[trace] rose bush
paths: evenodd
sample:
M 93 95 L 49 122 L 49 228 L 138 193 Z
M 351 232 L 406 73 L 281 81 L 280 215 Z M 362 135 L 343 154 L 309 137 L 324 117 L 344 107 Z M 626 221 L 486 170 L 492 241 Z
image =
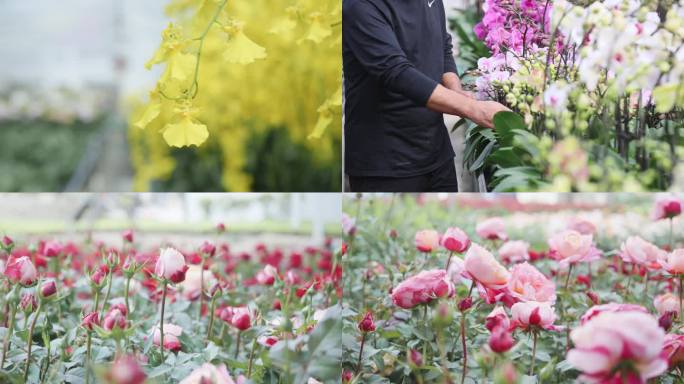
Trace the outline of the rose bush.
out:
M 412 382 L 423 383 L 491 382 L 498 383 L 680 383 L 684 378 L 684 322 L 681 312 L 683 278 L 677 261 L 684 247 L 680 212 L 664 215 L 651 215 L 652 207 L 659 211 L 663 200 L 679 201 L 677 196 L 617 194 L 608 196 L 585 194 L 564 195 L 536 194 L 519 196 L 480 197 L 453 195 L 399 195 L 392 198 L 376 195 L 344 199 L 345 222 L 353 222 L 355 230 L 345 233 L 345 271 L 343 379 L 352 383 Z M 440 248 L 425 253 L 414 245 L 415 235 L 427 227 L 441 236 Z M 445 240 L 457 234 L 469 244 L 461 256 L 453 253 Z
M 179 247 L 168 241 L 156 247 L 137 243 L 146 233 L 124 232 L 118 245 L 97 241 L 97 231 L 84 242 L 69 242 L 36 236 L 4 237 L 0 249 L 0 327 L 1 354 L 0 383 L 38 383 L 42 382 L 134 384 L 164 382 L 200 383 L 339 382 L 341 350 L 339 346 L 342 327 L 339 302 L 342 293 L 339 242 L 333 239 L 298 250 L 289 245 L 288 250 L 266 244 L 256 244 L 251 250 L 236 252 L 231 249 L 225 227 L 217 227 L 216 233 L 207 233 L 205 242 L 200 246 Z M 271 281 L 265 282 L 258 278 L 264 269 L 270 271 Z

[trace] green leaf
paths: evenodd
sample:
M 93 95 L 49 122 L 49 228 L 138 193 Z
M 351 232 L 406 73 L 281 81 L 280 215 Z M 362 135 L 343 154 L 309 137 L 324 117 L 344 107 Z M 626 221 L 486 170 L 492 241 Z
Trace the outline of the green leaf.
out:
M 480 153 L 478 157 L 469 168 L 470 173 L 471 172 L 475 172 L 477 171 L 483 166 L 486 159 L 493 149 L 496 143 L 494 142 L 489 142 L 485 148 Z
M 502 111 L 495 114 L 493 119 L 495 134 L 501 146 L 513 146 L 513 136 L 514 138 L 513 130 L 524 130 L 527 128 L 522 117 L 522 116 L 510 111 Z

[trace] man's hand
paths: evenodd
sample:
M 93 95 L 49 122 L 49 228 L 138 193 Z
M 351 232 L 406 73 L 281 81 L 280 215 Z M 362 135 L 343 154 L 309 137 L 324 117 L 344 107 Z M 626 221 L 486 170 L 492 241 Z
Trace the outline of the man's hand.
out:
M 496 113 L 502 111 L 509 111 L 511 110 L 499 103 L 494 101 L 479 101 L 474 105 L 476 105 L 476 109 L 469 118 L 474 122 L 479 125 L 488 128 L 494 128 L 493 122 L 493 118 Z

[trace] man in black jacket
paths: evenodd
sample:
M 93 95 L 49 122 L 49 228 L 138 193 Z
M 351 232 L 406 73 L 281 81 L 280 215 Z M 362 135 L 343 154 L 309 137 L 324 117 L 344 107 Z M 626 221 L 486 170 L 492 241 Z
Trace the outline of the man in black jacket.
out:
M 467 118 L 482 126 L 492 127 L 493 114 L 507 108 L 493 101 L 477 101 L 468 93 L 462 90 L 452 52 L 451 35 L 447 32 L 445 11 L 442 0 L 343 0 L 343 61 L 345 84 L 345 169 L 353 192 L 400 192 L 457 191 L 456 175 L 453 161 L 454 154 L 443 119 L 445 113 Z

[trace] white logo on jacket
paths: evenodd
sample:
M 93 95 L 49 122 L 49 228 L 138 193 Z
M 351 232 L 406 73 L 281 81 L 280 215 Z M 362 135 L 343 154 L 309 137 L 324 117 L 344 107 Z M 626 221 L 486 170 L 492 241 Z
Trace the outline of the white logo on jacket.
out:
M 432 7 L 433 3 L 437 0 L 431 0 L 433 1 L 428 1 L 428 6 L 431 7 Z

